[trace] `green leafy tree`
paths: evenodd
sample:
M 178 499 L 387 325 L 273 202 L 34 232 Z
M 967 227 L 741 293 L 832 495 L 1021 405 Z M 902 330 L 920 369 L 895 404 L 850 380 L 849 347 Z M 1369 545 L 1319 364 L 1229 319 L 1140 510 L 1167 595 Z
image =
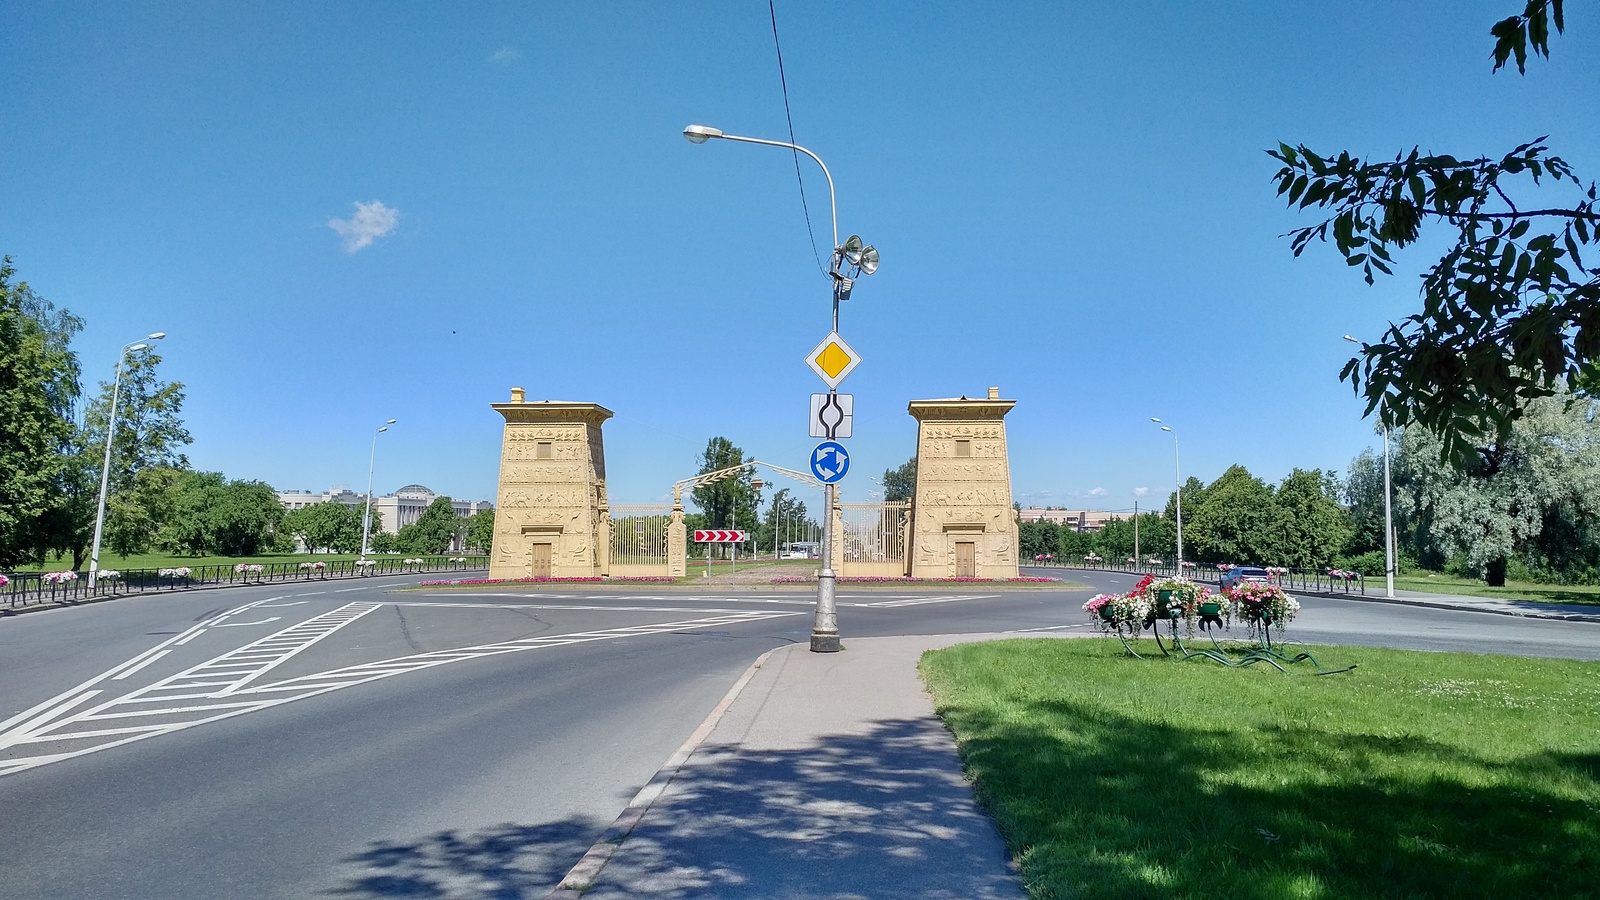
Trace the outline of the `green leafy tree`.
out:
M 1042 554 L 1054 555 L 1059 545 L 1057 524 L 1045 520 L 1021 523 L 1019 533 L 1021 557 L 1023 561 L 1031 561 Z
M 1436 436 L 1438 451 L 1459 462 L 1508 438 L 1513 424 L 1533 400 L 1554 395 L 1561 383 L 1579 385 L 1595 379 L 1600 357 L 1600 274 L 1580 253 L 1600 237 L 1596 184 L 1583 185 L 1573 170 L 1538 137 L 1497 158 L 1422 154 L 1414 148 L 1389 160 L 1369 160 L 1347 152 L 1320 154 L 1303 145 L 1267 151 L 1283 165 L 1272 179 L 1291 207 L 1326 210 L 1323 221 L 1291 232 L 1291 248 L 1297 257 L 1313 242 L 1332 242 L 1348 264 L 1361 269 L 1367 282 L 1391 272 L 1392 252 L 1418 242 L 1426 224 L 1451 229 L 1453 244 L 1422 279 L 1422 310 L 1389 328 L 1381 341 L 1367 345 L 1341 372 L 1388 425 L 1418 424 Z M 1495 24 L 1494 70 L 1513 58 L 1522 72 L 1529 52 L 1548 57 L 1549 29 L 1564 30 L 1562 0 L 1529 0 L 1523 13 Z M 1572 190 L 1542 203 L 1527 200 L 1547 179 L 1556 191 L 1565 182 Z
M 1273 564 L 1280 554 L 1279 534 L 1281 523 L 1271 487 L 1239 465 L 1234 465 L 1207 488 L 1198 509 L 1191 513 L 1186 508 L 1185 525 L 1186 554 L 1198 562 L 1208 563 Z
M 13 282 L 14 270 L 9 256 L 0 261 L 0 424 L 0 520 L 0 566 L 9 567 L 40 556 L 51 540 L 47 530 L 64 479 L 64 450 L 70 447 L 73 431 L 68 414 L 77 394 L 78 365 L 64 341 L 82 324 L 63 313 L 52 332 L 52 319 L 39 313 L 52 308 L 33 295 L 25 282 Z
M 170 520 L 164 524 L 157 543 L 170 551 L 197 555 L 249 556 L 273 546 L 284 512 L 275 492 L 270 486 L 258 481 L 227 481 L 220 472 L 184 472 L 178 481 L 173 499 Z
M 1384 507 L 1384 481 L 1382 457 L 1370 449 L 1365 449 L 1350 462 L 1344 487 L 1344 500 L 1347 506 L 1351 531 L 1344 552 L 1349 557 L 1384 549 L 1383 537 L 1385 524 Z
M 1283 481 L 1274 493 L 1273 502 L 1278 514 L 1278 540 L 1272 562 L 1278 565 L 1306 569 L 1321 569 L 1332 565 L 1349 539 L 1351 531 L 1348 514 L 1338 501 L 1341 486 L 1335 474 L 1296 468 Z
M 477 511 L 467 520 L 466 535 L 466 546 L 487 554 L 492 550 L 495 516 L 495 511 L 491 508 Z
M 396 542 L 401 552 L 428 554 L 441 554 L 447 552 L 466 526 L 465 520 L 457 515 L 449 497 L 440 495 L 423 512 L 416 521 L 400 529 Z
M 713 483 L 696 487 L 691 494 L 692 501 L 706 516 L 706 528 L 721 529 L 755 529 L 758 524 L 756 509 L 756 495 L 750 484 L 756 470 L 751 465 L 743 471 Z M 704 474 L 754 461 L 727 439 L 719 436 L 711 438 L 699 460 L 699 473 Z
M 298 538 L 310 551 L 327 550 L 338 553 L 354 553 L 361 549 L 361 533 L 363 509 L 332 501 L 299 508 L 286 513 L 281 524 L 281 530 Z M 374 533 L 381 530 L 379 511 L 374 509 L 372 526 Z
M 902 502 L 911 500 L 915 492 L 917 469 L 917 458 L 913 457 L 897 468 L 885 470 L 882 480 L 886 502 Z
M 1462 465 L 1440 459 L 1441 436 L 1419 427 L 1405 429 L 1395 463 L 1396 502 L 1412 525 L 1411 537 L 1426 562 L 1462 557 L 1469 571 L 1484 578 L 1491 585 L 1504 585 L 1509 563 L 1517 559 L 1570 568 L 1598 556 L 1592 541 L 1600 523 L 1600 404 L 1560 390 L 1553 396 L 1532 401 L 1502 443 Z

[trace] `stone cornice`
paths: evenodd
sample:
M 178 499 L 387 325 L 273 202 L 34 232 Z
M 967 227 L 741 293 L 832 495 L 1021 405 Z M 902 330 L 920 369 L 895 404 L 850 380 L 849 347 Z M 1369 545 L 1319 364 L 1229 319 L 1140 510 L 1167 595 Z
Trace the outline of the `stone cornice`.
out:
M 919 421 L 940 420 L 989 420 L 1002 419 L 1016 404 L 1015 400 L 993 400 L 956 398 L 910 401 L 907 412 Z
M 508 424 L 585 424 L 598 426 L 615 414 L 611 410 L 594 403 L 546 400 L 540 401 L 491 404 L 491 408 L 502 415 Z

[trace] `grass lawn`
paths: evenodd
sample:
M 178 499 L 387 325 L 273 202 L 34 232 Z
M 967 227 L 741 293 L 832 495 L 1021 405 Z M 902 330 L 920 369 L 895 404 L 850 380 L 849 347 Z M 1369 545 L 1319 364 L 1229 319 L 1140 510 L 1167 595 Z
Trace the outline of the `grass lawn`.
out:
M 959 646 L 926 654 L 921 667 L 941 715 L 954 733 L 980 800 L 999 823 L 1033 897 L 1343 898 L 1348 897 L 1595 897 L 1600 891 L 1600 664 L 1331 646 L 1315 650 L 1324 665 L 1360 664 L 1354 672 L 1323 677 L 1256 666 L 1240 670 L 1197 661 L 1130 659 L 1113 639 L 1007 641 Z
M 1559 585 L 1512 581 L 1502 588 L 1490 587 L 1480 580 L 1419 571 L 1395 576 L 1396 589 L 1404 590 L 1491 597 L 1504 599 L 1573 604 L 1600 605 L 1600 586 L 1586 585 Z M 1383 581 L 1381 577 L 1368 579 L 1368 591 L 1372 590 L 1375 583 L 1381 592 Z
M 304 561 L 317 561 L 328 562 L 359 559 L 360 554 L 264 554 L 240 557 L 174 555 L 155 553 L 134 555 L 125 557 L 103 551 L 100 560 L 101 568 L 123 570 L 174 567 L 196 567 L 210 565 L 234 565 L 240 563 L 296 563 Z M 71 557 L 62 560 L 50 559 L 43 566 L 23 565 L 14 570 L 28 572 L 70 569 Z M 82 570 L 87 571 L 88 563 L 86 558 Z M 396 559 L 411 554 L 399 554 Z

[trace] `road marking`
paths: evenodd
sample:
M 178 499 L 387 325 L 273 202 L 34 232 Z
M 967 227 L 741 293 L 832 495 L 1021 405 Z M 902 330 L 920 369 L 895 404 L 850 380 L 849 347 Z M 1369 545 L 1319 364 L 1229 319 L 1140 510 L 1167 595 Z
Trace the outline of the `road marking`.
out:
M 338 593 L 356 591 L 367 590 L 367 586 L 356 587 L 334 590 L 333 593 Z
M 1042 627 L 1023 629 L 1009 630 L 1000 633 L 1009 634 L 1016 634 L 1051 631 L 1089 627 L 1095 623 L 1086 623 Z
M 234 654 L 226 654 L 123 696 L 35 730 L 0 732 L 0 751 L 18 744 L 37 744 L 70 741 L 103 741 L 71 751 L 0 759 L 0 777 L 119 746 L 401 674 L 501 654 L 668 633 L 802 615 L 794 611 L 725 611 L 703 618 L 517 640 L 414 655 L 356 665 L 244 689 L 245 684 L 356 618 L 384 605 L 355 602 L 333 612 L 279 632 L 279 636 L 301 631 L 302 640 L 266 666 L 243 668 L 227 661 Z M 54 705 L 40 720 L 52 718 L 89 699 L 99 691 L 81 697 L 69 691 L 71 703 L 48 701 L 29 713 Z M 96 721 L 150 718 L 158 721 L 113 728 L 72 729 L 74 725 Z M 222 685 L 222 690 L 194 695 L 151 695 L 154 691 Z M 196 675 L 220 676 L 224 672 L 245 677 L 216 682 L 194 681 Z M 127 709 L 131 705 L 156 701 L 169 704 L 155 709 Z M 229 696 L 241 698 L 233 702 L 214 702 Z M 186 699 L 201 701 L 187 705 L 174 702 Z M 26 717 L 18 716 L 4 724 L 9 725 Z
M 255 622 L 235 622 L 222 624 L 215 627 L 232 627 L 251 626 L 268 624 L 272 622 L 279 621 L 281 617 L 274 616 L 263 620 Z
M 952 596 L 918 597 L 869 603 L 843 604 L 863 608 L 896 608 L 980 599 L 995 599 L 999 595 L 956 595 Z
M 271 608 L 283 608 L 306 604 L 310 601 L 300 600 L 287 603 L 267 605 L 264 604 L 258 607 L 262 609 Z
M 175 643 L 180 646 L 186 644 L 203 633 L 208 629 L 202 628 L 194 631 Z
M 137 665 L 125 670 L 113 677 L 113 680 L 122 680 L 127 678 L 170 653 L 170 650 L 162 650 L 149 656 L 143 661 Z

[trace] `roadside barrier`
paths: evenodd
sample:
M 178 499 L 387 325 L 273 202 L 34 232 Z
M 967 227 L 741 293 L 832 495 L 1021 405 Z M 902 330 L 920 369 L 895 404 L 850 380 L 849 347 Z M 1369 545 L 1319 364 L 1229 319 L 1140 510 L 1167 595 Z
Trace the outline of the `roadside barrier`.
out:
M 487 569 L 487 555 L 439 555 L 407 558 L 382 556 L 366 560 L 347 560 L 274 563 L 246 563 L 119 570 L 101 569 L 97 586 L 91 591 L 87 572 L 35 572 L 11 573 L 0 577 L 0 611 L 42 604 L 71 603 L 94 598 L 177 591 L 223 585 L 246 585 L 329 580 L 399 574 L 474 571 Z

